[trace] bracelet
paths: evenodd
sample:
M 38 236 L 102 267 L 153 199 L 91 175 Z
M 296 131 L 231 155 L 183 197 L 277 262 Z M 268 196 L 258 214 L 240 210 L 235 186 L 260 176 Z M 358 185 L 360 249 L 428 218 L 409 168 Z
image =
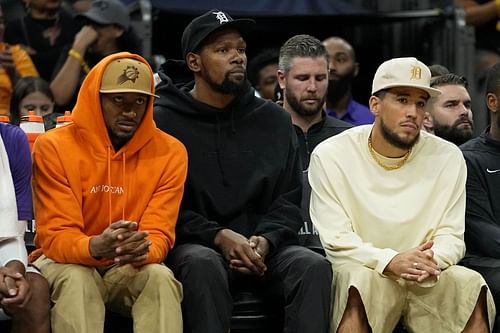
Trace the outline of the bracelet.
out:
M 88 65 L 81 54 L 77 51 L 75 49 L 71 48 L 68 52 L 68 54 L 71 58 L 72 57 L 78 61 L 79 61 L 80 64 L 85 74 L 88 74 L 90 70 L 89 66 Z

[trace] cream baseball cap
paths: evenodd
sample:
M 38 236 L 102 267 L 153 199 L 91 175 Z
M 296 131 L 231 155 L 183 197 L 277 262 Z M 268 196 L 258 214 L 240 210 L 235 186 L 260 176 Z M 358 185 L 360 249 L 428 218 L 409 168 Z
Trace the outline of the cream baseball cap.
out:
M 427 92 L 432 98 L 441 94 L 441 92 L 437 89 L 431 88 L 430 85 L 431 73 L 428 67 L 417 59 L 413 57 L 405 57 L 401 58 L 393 58 L 383 63 L 378 67 L 373 80 L 372 91 L 372 95 L 382 90 L 397 87 L 412 87 L 421 89 Z
M 100 90 L 101 93 L 121 93 L 130 92 L 146 94 L 151 96 L 158 97 L 158 96 L 154 94 L 153 77 L 150 66 L 136 59 L 128 58 L 118 58 L 109 63 L 104 71 L 102 78 Z

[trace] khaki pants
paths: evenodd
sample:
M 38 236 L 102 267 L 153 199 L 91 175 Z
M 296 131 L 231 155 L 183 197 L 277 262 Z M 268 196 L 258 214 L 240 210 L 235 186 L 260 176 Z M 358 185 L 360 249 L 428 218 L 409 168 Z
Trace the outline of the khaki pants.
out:
M 333 293 L 334 291 L 333 319 L 330 331 L 336 332 L 346 307 L 350 287 L 356 288 L 360 295 L 364 305 L 369 323 L 374 333 L 391 333 L 401 317 L 409 332 L 457 333 L 462 332 L 477 302 L 481 289 L 487 286 L 481 275 L 476 272 L 461 266 L 452 266 L 442 271 L 438 281 L 435 285 L 428 287 L 423 287 L 407 281 L 390 279 L 369 268 L 356 263 L 349 263 L 334 266 Z M 493 327 L 495 316 L 495 307 L 491 293 L 488 289 L 486 294 L 490 332 Z
M 139 333 L 182 333 L 182 316 L 180 303 L 182 299 L 182 286 L 174 277 L 172 272 L 162 264 L 149 264 L 138 269 L 128 265 L 97 268 L 74 264 L 58 264 L 43 255 L 34 263 L 48 280 L 51 292 L 51 300 L 54 304 L 51 311 L 52 333 L 96 333 L 103 332 L 104 326 L 105 309 L 133 318 L 134 332 Z

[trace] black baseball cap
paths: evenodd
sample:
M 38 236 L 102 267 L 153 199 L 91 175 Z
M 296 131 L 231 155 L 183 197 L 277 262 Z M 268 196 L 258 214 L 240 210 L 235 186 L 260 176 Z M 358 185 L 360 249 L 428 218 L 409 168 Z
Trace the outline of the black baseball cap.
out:
M 127 8 L 121 1 L 117 0 L 94 0 L 92 4 L 88 11 L 77 15 L 77 17 L 82 17 L 94 22 L 100 24 L 108 25 L 115 24 L 121 27 L 125 30 L 129 29 L 130 24 L 130 20 L 129 13 Z
M 249 31 L 255 25 L 255 21 L 251 19 L 234 19 L 227 13 L 217 9 L 213 9 L 192 20 L 185 29 L 182 36 L 181 44 L 184 60 L 188 53 L 197 50 L 204 40 L 211 34 L 218 30 L 228 28 L 233 28 L 241 32 Z

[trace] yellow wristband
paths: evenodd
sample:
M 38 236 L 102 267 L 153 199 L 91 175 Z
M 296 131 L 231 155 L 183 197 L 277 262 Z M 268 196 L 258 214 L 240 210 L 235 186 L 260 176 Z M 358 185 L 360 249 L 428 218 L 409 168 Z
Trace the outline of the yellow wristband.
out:
M 500 19 L 500 0 L 495 0 L 496 10 L 497 15 Z
M 80 63 L 84 61 L 84 59 L 80 52 L 76 51 L 76 50 L 72 48 L 68 51 L 68 55 L 74 58 L 80 62 Z
M 77 51 L 75 49 L 71 48 L 68 52 L 68 55 L 79 61 L 82 68 L 85 74 L 89 74 L 87 73 L 91 70 L 90 69 L 88 65 L 81 54 Z

